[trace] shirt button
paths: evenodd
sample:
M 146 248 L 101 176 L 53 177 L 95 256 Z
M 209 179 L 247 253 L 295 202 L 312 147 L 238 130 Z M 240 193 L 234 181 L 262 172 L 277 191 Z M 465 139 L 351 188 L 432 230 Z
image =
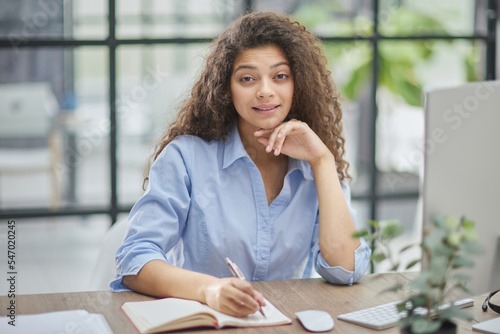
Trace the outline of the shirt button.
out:
M 266 223 L 262 223 L 261 226 L 262 228 L 266 228 L 267 226 L 267 224 Z
M 267 256 L 267 254 L 265 253 L 261 253 L 260 257 L 261 259 L 265 259 Z

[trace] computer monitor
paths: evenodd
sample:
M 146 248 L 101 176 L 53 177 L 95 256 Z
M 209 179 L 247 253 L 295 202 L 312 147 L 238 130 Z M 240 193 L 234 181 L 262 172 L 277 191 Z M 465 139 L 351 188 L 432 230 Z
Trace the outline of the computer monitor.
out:
M 451 214 L 459 218 L 463 216 L 475 221 L 479 241 L 485 248 L 485 253 L 475 257 L 475 267 L 467 272 L 473 277 L 468 286 L 475 292 L 481 293 L 500 288 L 500 118 L 500 81 L 488 81 L 467 84 L 457 87 L 431 90 L 425 93 L 425 137 L 424 172 L 422 193 L 423 209 L 422 216 L 424 225 L 429 223 L 434 214 Z

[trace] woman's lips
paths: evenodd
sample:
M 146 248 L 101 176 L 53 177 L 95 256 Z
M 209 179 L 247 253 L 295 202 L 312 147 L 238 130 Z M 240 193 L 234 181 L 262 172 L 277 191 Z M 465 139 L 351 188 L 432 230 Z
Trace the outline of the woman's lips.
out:
M 272 104 L 264 104 L 253 107 L 252 107 L 257 113 L 265 115 L 274 113 L 276 110 L 280 105 Z

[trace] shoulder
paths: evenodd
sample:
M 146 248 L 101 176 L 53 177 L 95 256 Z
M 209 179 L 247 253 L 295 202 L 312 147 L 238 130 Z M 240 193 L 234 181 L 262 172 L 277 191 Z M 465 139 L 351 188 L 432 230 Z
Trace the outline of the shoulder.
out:
M 191 135 L 181 135 L 172 140 L 163 150 L 160 155 L 168 154 L 168 152 L 176 151 L 182 153 L 186 153 L 193 152 L 193 150 L 201 150 L 210 148 L 219 145 L 219 141 L 213 141 L 215 140 L 209 141 L 205 140 L 197 136 Z
M 196 136 L 190 135 L 183 135 L 175 138 L 164 148 L 157 158 L 157 162 L 163 162 L 173 160 L 180 160 L 184 162 L 184 164 L 189 164 L 193 163 L 196 156 L 196 161 L 199 162 L 208 158 L 218 152 L 221 145 L 221 141 L 214 140 L 208 141 Z
M 200 147 L 206 147 L 210 146 L 215 145 L 219 142 L 218 141 L 210 140 L 212 141 L 205 140 L 197 136 L 191 135 L 182 135 L 177 137 L 168 145 L 172 145 L 182 149 L 190 149 Z

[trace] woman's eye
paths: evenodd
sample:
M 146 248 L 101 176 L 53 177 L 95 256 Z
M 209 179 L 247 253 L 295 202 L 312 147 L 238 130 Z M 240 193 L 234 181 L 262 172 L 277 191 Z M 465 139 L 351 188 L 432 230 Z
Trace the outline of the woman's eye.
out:
M 243 82 L 248 82 L 253 81 L 253 78 L 249 77 L 243 77 L 239 80 Z
M 276 79 L 280 79 L 280 80 L 288 78 L 288 75 L 284 74 L 279 74 L 275 76 Z

